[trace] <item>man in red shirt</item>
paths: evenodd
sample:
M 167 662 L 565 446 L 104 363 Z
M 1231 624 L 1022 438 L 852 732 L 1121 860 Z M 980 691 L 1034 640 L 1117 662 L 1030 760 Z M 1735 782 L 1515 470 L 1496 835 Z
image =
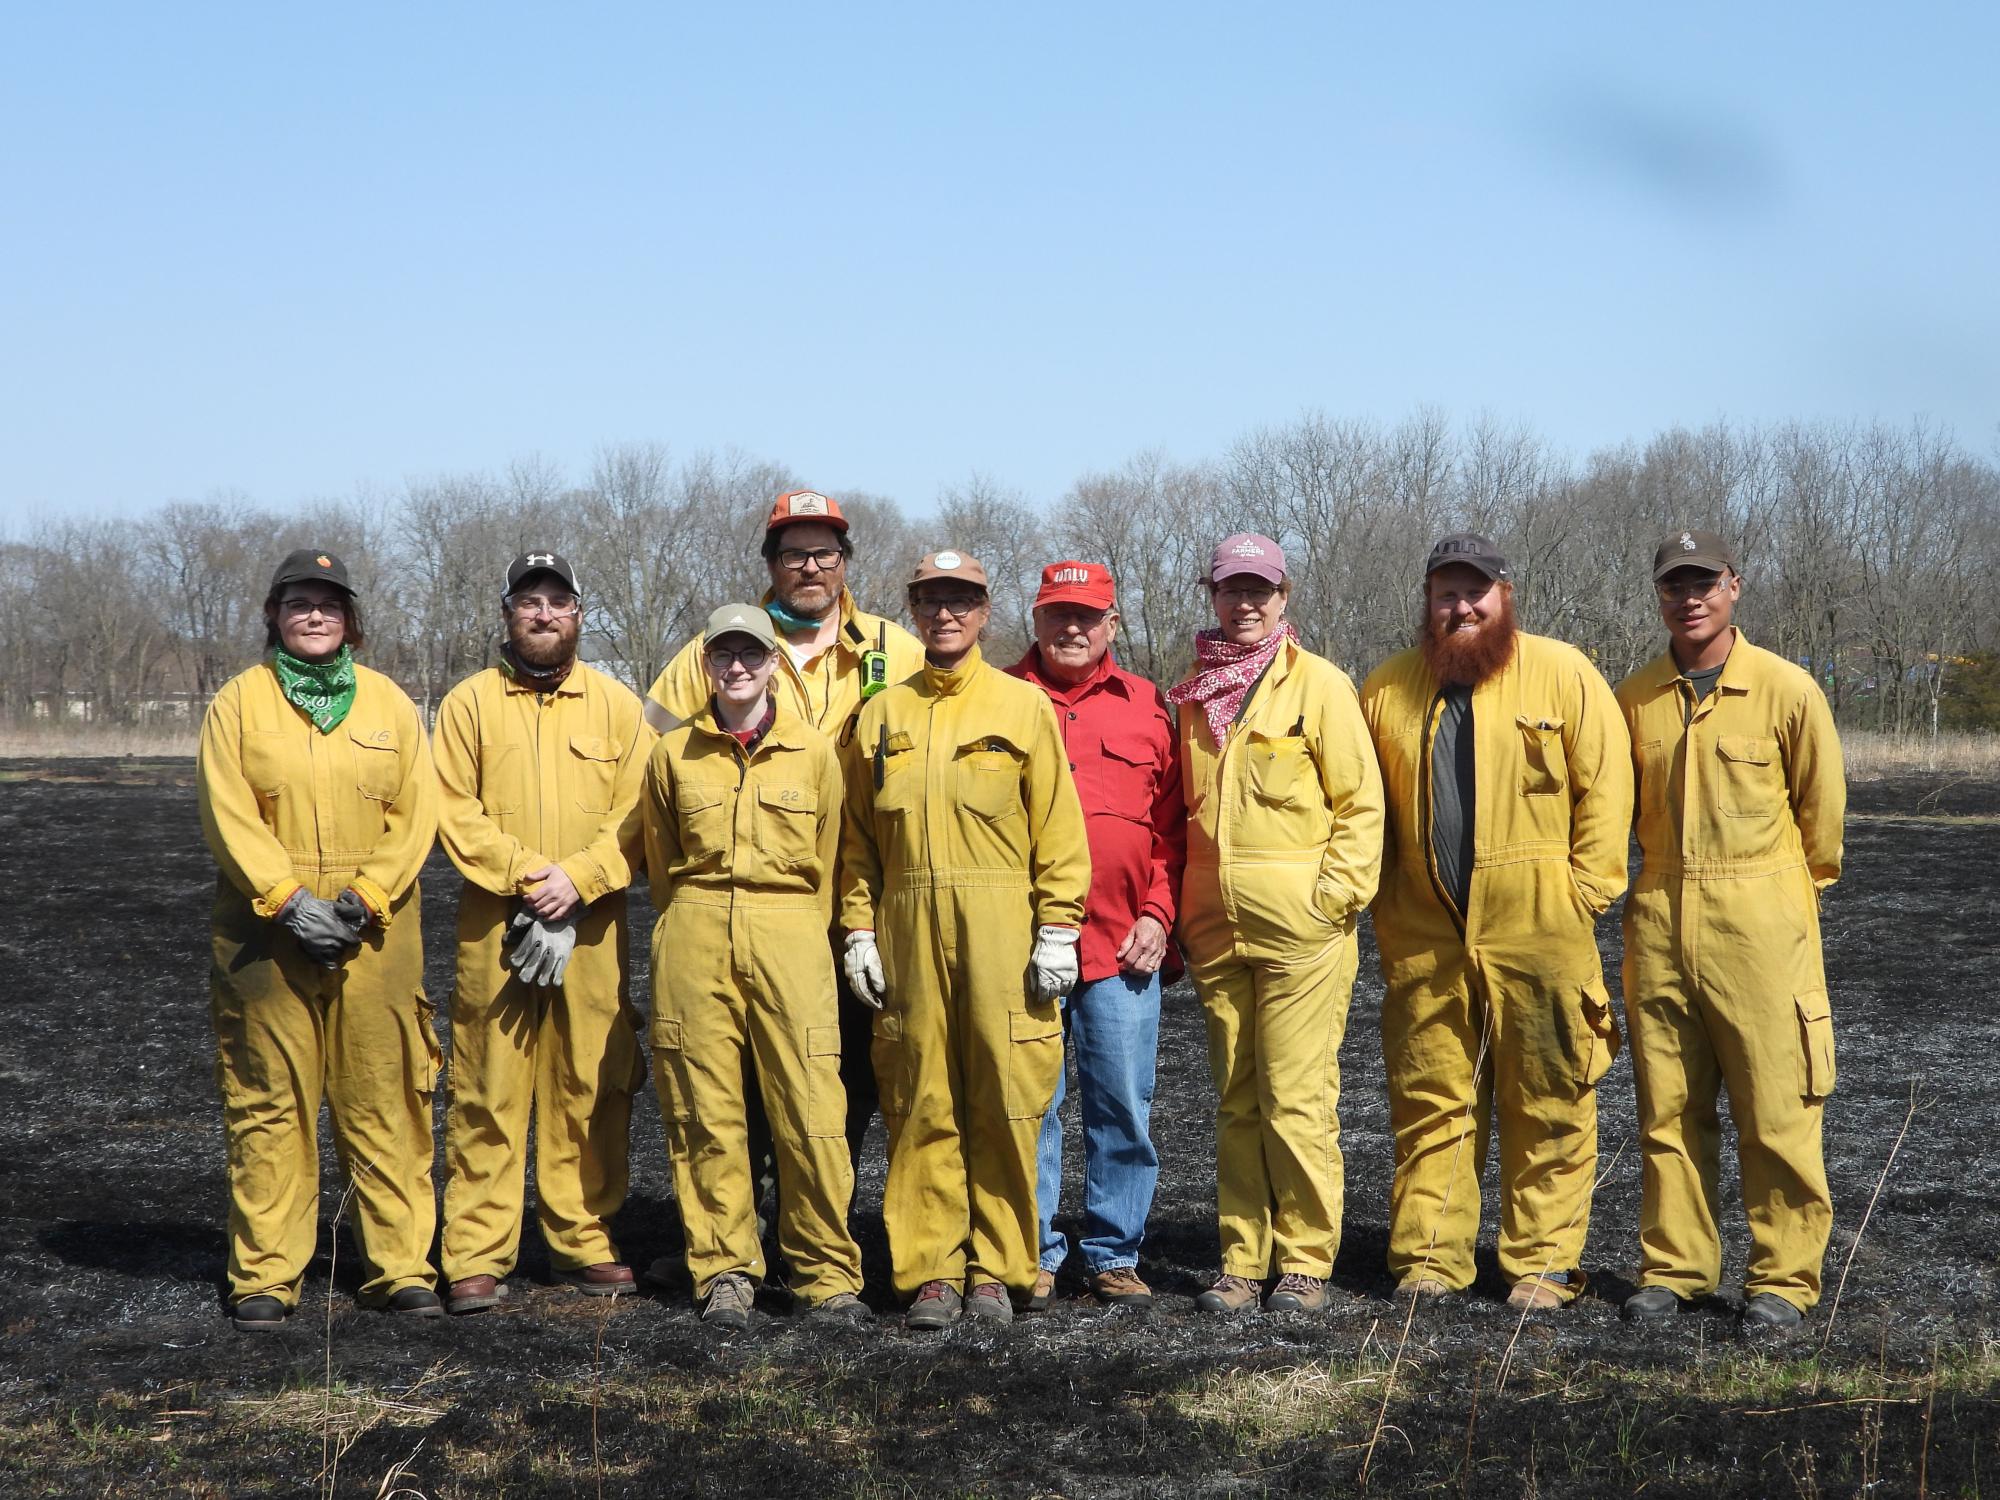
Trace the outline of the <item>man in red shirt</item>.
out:
M 1086 818 L 1092 876 L 1079 950 L 1080 980 L 1067 999 L 1063 1017 L 1077 1068 L 1085 1151 L 1085 1202 L 1081 1251 L 1094 1293 L 1106 1303 L 1150 1307 L 1153 1294 L 1137 1273 L 1138 1255 L 1158 1176 L 1158 1156 L 1148 1134 L 1160 1014 L 1162 968 L 1180 969 L 1171 939 L 1185 854 L 1185 808 L 1173 717 L 1154 684 L 1119 667 L 1109 653 L 1119 620 L 1111 574 L 1099 565 L 1070 561 L 1047 566 L 1033 607 L 1036 643 L 1009 672 L 1042 687 L 1054 704 Z M 1061 1190 L 1064 1072 L 1044 1120 L 1039 1155 L 1040 1269 L 1029 1308 L 1046 1309 L 1068 1246 L 1052 1226 Z

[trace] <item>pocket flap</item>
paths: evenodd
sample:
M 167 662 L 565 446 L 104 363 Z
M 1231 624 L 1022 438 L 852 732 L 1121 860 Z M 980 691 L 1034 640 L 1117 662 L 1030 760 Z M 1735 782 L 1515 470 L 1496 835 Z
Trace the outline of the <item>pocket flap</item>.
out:
M 825 1026 L 812 1026 L 807 1029 L 807 1055 L 813 1057 L 838 1057 L 842 1054 L 841 1031 L 838 1025 Z
M 1046 1014 L 1034 1010 L 1010 1013 L 1010 1038 L 1015 1042 L 1023 1042 L 1045 1040 L 1062 1035 L 1061 1012 L 1051 1005 Z
M 682 812 L 695 812 L 714 806 L 723 800 L 724 788 L 708 784 L 683 781 L 676 786 L 674 796 L 675 804 Z
M 763 785 L 758 788 L 758 800 L 761 805 L 774 810 L 799 813 L 809 813 L 817 811 L 817 792 L 815 788 L 792 785 Z
M 1153 743 L 1143 737 L 1128 735 L 1113 736 L 1107 735 L 1102 742 L 1103 753 L 1108 757 L 1136 767 L 1151 767 L 1156 763 L 1157 757 Z
M 1742 764 L 1766 765 L 1771 763 L 1775 753 L 1775 740 L 1744 736 L 1719 736 L 1716 743 L 1719 755 L 1724 759 Z
M 1517 726 L 1525 733 L 1539 739 L 1544 739 L 1553 734 L 1561 734 L 1565 721 L 1561 719 L 1534 718 L 1526 715 L 1517 715 L 1516 720 Z
M 572 736 L 570 742 L 572 751 L 581 758 L 597 761 L 614 761 L 618 759 L 617 748 L 611 740 L 598 736 L 577 734 Z
M 682 1050 L 682 1023 L 677 1019 L 662 1019 L 654 1020 L 652 1028 L 652 1045 L 657 1051 L 678 1052 Z
M 369 749 L 394 752 L 399 748 L 395 730 L 390 727 L 350 727 L 349 737 L 357 746 Z

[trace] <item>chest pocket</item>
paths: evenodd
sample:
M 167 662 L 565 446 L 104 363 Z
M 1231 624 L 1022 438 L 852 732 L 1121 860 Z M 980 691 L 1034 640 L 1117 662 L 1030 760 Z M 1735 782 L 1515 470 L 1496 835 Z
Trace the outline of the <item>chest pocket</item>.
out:
M 1246 799 L 1239 811 L 1239 841 L 1248 847 L 1275 849 L 1305 849 L 1326 841 L 1327 815 L 1308 741 L 1304 736 L 1270 736 L 1250 730 L 1244 742 Z
M 574 798 L 579 809 L 590 814 L 606 814 L 611 809 L 617 775 L 617 750 L 612 741 L 603 737 L 578 734 L 570 738 Z
M 393 802 L 401 786 L 402 770 L 397 737 L 394 730 L 386 727 L 356 727 L 350 731 L 350 740 L 354 748 L 357 785 L 362 795 L 374 801 Z
M 241 739 L 241 755 L 245 780 L 257 792 L 268 799 L 284 793 L 286 778 L 286 737 L 282 732 L 263 730 L 244 730 Z
M 1717 737 L 1716 745 L 1720 766 L 1720 787 L 1722 810 L 1728 816 L 1748 818 L 1773 816 L 1784 796 L 1784 783 L 1775 739 L 1726 735 Z
M 1107 735 L 1102 740 L 1099 758 L 1090 781 L 1090 800 L 1085 807 L 1086 813 L 1107 813 L 1137 822 L 1150 822 L 1154 800 L 1157 760 L 1153 745 L 1143 737 L 1131 735 Z
M 817 792 L 813 787 L 787 785 L 760 785 L 757 789 L 755 824 L 759 854 L 787 868 L 797 868 L 813 864 L 816 860 Z
M 681 780 L 675 787 L 675 815 L 682 848 L 690 869 L 705 869 L 721 866 L 727 858 L 731 845 L 729 799 L 723 786 Z
M 1516 720 L 1522 739 L 1522 766 L 1519 794 L 1526 797 L 1558 795 L 1566 790 L 1566 753 L 1562 737 L 1563 720 L 1536 719 L 1523 715 Z
M 1023 807 L 1021 784 L 1021 758 L 1016 750 L 1004 740 L 988 738 L 961 747 L 955 767 L 957 792 L 960 803 L 981 818 L 993 823 L 1022 813 Z

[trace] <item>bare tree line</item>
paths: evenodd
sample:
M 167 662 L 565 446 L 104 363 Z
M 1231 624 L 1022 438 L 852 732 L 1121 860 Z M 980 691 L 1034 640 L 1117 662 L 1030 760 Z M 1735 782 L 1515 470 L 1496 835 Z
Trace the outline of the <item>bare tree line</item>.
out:
M 1423 409 L 1395 424 L 1311 414 L 1245 434 L 1218 458 L 1181 464 L 1151 451 L 1081 478 L 1045 507 L 983 475 L 943 491 L 930 515 L 912 515 L 886 496 L 839 491 L 858 548 L 851 581 L 864 606 L 900 617 L 902 581 L 920 553 L 950 544 L 982 558 L 993 580 L 992 654 L 1009 660 L 1025 640 L 1039 568 L 1062 556 L 1103 561 L 1119 579 L 1125 662 L 1163 684 L 1182 672 L 1209 608 L 1197 584 L 1214 541 L 1233 530 L 1262 530 L 1287 547 L 1295 583 L 1290 615 L 1307 642 L 1359 676 L 1411 638 L 1423 556 L 1434 537 L 1461 528 L 1491 534 L 1513 558 L 1523 624 L 1581 645 L 1614 682 L 1661 648 L 1650 582 L 1651 545 L 1670 525 L 1712 528 L 1737 542 L 1747 586 L 1738 618 L 1751 637 L 1814 671 L 1847 724 L 1898 731 L 1931 727 L 1970 664 L 2000 647 L 2000 628 L 1977 591 L 2000 567 L 2000 470 L 1930 424 L 1716 424 L 1571 458 L 1530 430 Z M 588 652 L 643 688 L 716 603 L 761 594 L 758 536 L 772 498 L 805 481 L 787 466 L 734 452 L 676 454 L 656 442 L 605 446 L 579 482 L 537 457 L 488 471 L 412 480 L 399 491 L 274 510 L 236 492 L 167 504 L 134 519 L 43 521 L 0 543 L 0 714 L 18 721 L 61 714 L 121 724 L 198 706 L 262 649 L 261 600 L 273 561 L 292 546 L 328 546 L 348 559 L 366 607 L 368 657 L 429 709 L 456 681 L 494 659 L 502 568 L 520 550 L 555 546 L 577 563 L 588 601 Z

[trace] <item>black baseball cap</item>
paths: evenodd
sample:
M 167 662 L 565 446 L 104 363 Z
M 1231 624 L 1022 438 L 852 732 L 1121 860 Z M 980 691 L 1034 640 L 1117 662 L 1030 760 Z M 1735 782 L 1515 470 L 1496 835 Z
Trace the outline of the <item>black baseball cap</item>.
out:
M 1510 577 L 1507 560 L 1490 539 L 1474 533 L 1450 534 L 1439 540 L 1430 551 L 1425 567 L 1426 578 L 1441 568 L 1452 564 L 1463 564 L 1474 568 L 1492 580 L 1505 581 Z
M 1653 575 L 1656 584 L 1677 569 L 1685 567 L 1718 573 L 1740 571 L 1728 546 L 1718 534 L 1701 530 L 1676 530 L 1663 537 L 1655 551 Z
M 574 568 L 564 557 L 551 551 L 530 551 L 516 558 L 508 568 L 503 596 L 513 594 L 526 580 L 539 573 L 553 574 L 572 594 L 581 595 Z
M 346 565 L 336 554 L 322 549 L 302 548 L 289 553 L 281 562 L 274 573 L 269 592 L 274 595 L 287 584 L 302 581 L 320 581 L 334 585 L 352 596 L 356 592 L 350 583 Z

